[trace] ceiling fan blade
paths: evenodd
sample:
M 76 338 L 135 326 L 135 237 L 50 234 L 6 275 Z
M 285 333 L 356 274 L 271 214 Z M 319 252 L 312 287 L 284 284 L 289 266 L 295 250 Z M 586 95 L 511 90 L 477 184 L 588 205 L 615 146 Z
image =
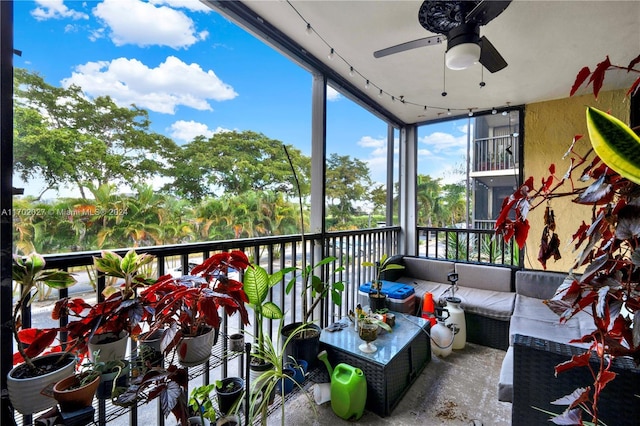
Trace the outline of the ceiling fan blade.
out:
M 481 48 L 481 51 L 479 61 L 486 69 L 492 73 L 494 73 L 503 69 L 508 65 L 504 58 L 500 54 L 497 50 L 489 41 L 485 36 L 482 36 L 479 43 Z
M 375 58 L 380 58 L 386 56 L 421 47 L 438 44 L 440 44 L 446 39 L 443 35 L 438 35 L 419 39 L 408 42 L 403 43 L 383 49 L 374 52 L 373 54 Z
M 465 16 L 465 22 L 474 22 L 480 25 L 485 25 L 500 14 L 508 7 L 512 0 L 485 0 L 480 2 Z

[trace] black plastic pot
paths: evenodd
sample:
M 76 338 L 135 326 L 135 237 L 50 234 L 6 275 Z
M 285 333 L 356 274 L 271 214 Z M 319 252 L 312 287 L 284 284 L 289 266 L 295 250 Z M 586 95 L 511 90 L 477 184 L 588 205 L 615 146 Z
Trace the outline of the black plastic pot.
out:
M 96 397 L 99 399 L 107 399 L 111 398 L 112 394 L 113 385 L 114 379 L 116 383 L 116 387 L 128 387 L 128 380 L 129 376 L 130 366 L 128 361 L 124 360 L 125 365 L 120 372 L 116 371 L 108 373 L 103 373 L 101 376 L 101 380 L 96 392 Z
M 225 415 L 231 412 L 236 404 L 240 403 L 240 400 L 245 384 L 243 379 L 238 377 L 229 377 L 222 379 L 222 387 L 216 390 L 218 402 L 219 411 Z M 233 389 L 229 391 L 229 385 L 233 383 Z
M 309 370 L 313 369 L 316 364 L 319 351 L 319 344 L 321 328 L 315 324 L 306 324 L 304 328 L 291 338 L 285 350 L 285 360 L 290 362 L 292 356 L 296 360 L 306 360 Z M 301 321 L 284 326 L 281 331 L 283 344 L 294 331 L 302 325 Z
M 385 294 L 371 293 L 369 295 L 369 303 L 371 311 L 374 313 L 378 311 L 386 308 L 386 301 L 387 297 Z

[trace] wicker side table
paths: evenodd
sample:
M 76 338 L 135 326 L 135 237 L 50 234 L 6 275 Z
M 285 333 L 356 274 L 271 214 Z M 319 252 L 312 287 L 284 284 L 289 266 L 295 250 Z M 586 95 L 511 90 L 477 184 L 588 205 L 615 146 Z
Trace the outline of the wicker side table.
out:
M 357 348 L 363 341 L 358 337 L 353 324 L 346 319 L 341 320 L 349 323 L 348 327 L 340 331 L 330 332 L 324 329 L 320 339 L 321 347 L 327 351 L 331 363 L 334 367 L 341 362 L 363 369 L 367 382 L 367 398 L 366 409 L 383 417 L 390 415 L 401 399 L 431 359 L 431 348 L 428 334 L 430 327 L 430 323 L 422 318 L 396 313 L 396 324 L 392 333 L 382 332 L 374 343 L 378 349 L 375 353 L 371 354 L 364 353 Z

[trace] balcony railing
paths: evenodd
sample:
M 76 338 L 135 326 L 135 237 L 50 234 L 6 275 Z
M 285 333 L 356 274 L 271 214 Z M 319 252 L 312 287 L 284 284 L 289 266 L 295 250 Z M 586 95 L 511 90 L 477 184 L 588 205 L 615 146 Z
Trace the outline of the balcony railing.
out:
M 419 237 L 417 251 L 420 256 L 467 262 L 487 263 L 517 267 L 521 265 L 520 252 L 514 241 L 505 244 L 503 239 L 495 237 L 494 230 L 442 228 L 418 227 Z
M 493 137 L 476 139 L 474 141 L 473 172 L 482 172 L 508 170 L 518 169 L 519 147 L 518 137 L 508 136 Z
M 303 248 L 300 235 L 207 242 L 172 246 L 139 247 L 135 250 L 139 253 L 148 253 L 155 256 L 154 275 L 158 277 L 179 266 L 182 272 L 188 270 L 188 263 L 198 263 L 218 251 L 243 250 L 253 263 L 258 263 L 270 273 L 288 266 L 300 266 L 303 256 L 313 265 L 325 256 L 336 256 L 336 261 L 330 264 L 321 272 L 328 283 L 343 281 L 345 285 L 341 306 L 336 306 L 327 299 L 322 302 L 312 317 L 322 328 L 337 318 L 345 316 L 356 305 L 359 285 L 372 279 L 372 268 L 362 267 L 362 262 L 378 260 L 383 254 L 394 255 L 398 250 L 399 226 L 355 231 L 305 235 L 306 243 Z M 164 421 L 159 407 L 152 404 L 126 409 L 114 406 L 108 401 L 96 401 L 96 424 L 101 425 L 135 425 L 142 423 L 163 425 Z M 203 366 L 190 369 L 189 373 L 194 385 L 206 384 L 232 371 L 237 375 L 242 375 L 242 359 L 232 362 L 235 357 L 227 358 L 227 343 L 224 338 L 214 348 L 211 360 Z M 281 307 L 286 316 L 285 323 L 302 321 L 300 288 L 294 288 L 290 294 L 286 294 L 284 282 L 272 288 L 269 299 Z M 87 268 L 92 268 L 94 256 L 100 256 L 99 251 L 49 255 L 45 256 L 48 268 L 68 270 L 73 272 Z M 23 314 L 23 326 L 28 327 L 47 327 L 51 325 L 50 308 L 38 313 L 32 313 L 29 308 Z M 99 299 L 107 283 L 105 275 L 98 275 L 95 291 L 83 277 L 85 290 L 91 290 L 89 297 Z M 227 336 L 231 330 L 242 329 L 239 317 L 224 318 L 220 332 L 222 336 Z M 15 415 L 18 424 L 33 424 L 32 416 Z M 76 291 L 75 286 L 58 292 L 57 298 L 69 297 Z M 265 330 L 274 337 L 278 325 L 272 321 Z M 135 356 L 135 341 L 130 341 L 131 355 Z M 59 321 L 59 325 L 65 325 L 69 319 L 63 316 Z M 252 322 L 253 330 L 249 333 L 257 335 L 257 326 Z M 123 256 L 128 250 L 113 250 Z

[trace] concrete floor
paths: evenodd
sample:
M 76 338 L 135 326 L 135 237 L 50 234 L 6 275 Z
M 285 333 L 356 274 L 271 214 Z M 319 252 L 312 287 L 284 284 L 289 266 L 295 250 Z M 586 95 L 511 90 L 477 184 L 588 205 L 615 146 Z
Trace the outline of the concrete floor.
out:
M 467 344 L 464 350 L 455 351 L 445 359 L 434 357 L 389 417 L 382 418 L 368 411 L 356 422 L 345 421 L 334 414 L 329 403 L 318 406 L 299 393 L 285 403 L 285 422 L 283 423 L 280 409 L 269 416 L 268 425 L 303 425 L 316 426 L 329 425 L 333 426 L 357 424 L 366 425 L 424 425 L 428 426 L 437 425 L 493 426 L 511 425 L 511 404 L 497 401 L 497 388 L 501 362 L 506 352 L 478 345 Z

